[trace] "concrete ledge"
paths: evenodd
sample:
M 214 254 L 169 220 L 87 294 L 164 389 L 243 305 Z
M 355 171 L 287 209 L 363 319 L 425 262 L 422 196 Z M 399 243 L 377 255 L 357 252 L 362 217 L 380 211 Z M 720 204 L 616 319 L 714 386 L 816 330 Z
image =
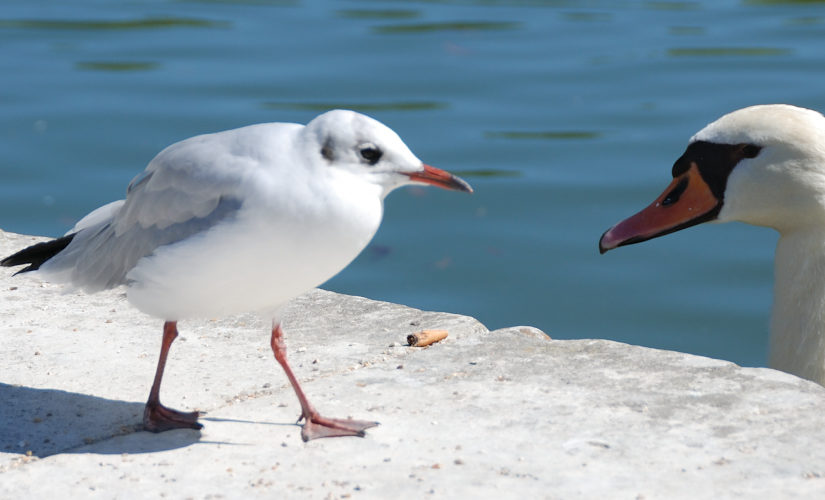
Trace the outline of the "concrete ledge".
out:
M 103 498 L 279 496 L 317 498 L 527 497 L 532 498 L 825 498 L 825 390 L 817 385 L 774 370 L 743 368 L 727 362 L 599 340 L 552 341 L 530 326 L 489 331 L 474 318 L 420 310 L 317 290 L 293 301 L 284 324 L 290 359 L 309 396 L 322 413 L 381 421 L 366 437 L 319 440 L 304 444 L 294 423 L 300 408 L 268 345 L 268 323 L 252 316 L 179 323 L 182 337 L 172 348 L 162 393 L 163 400 L 178 409 L 196 408 L 208 412 L 203 431 L 174 431 L 156 435 L 137 431 L 159 350 L 161 323 L 130 308 L 121 290 L 92 295 L 64 293 L 60 287 L 2 269 L 0 276 L 0 314 L 3 318 L 0 369 L 0 497 L 94 496 Z M 406 334 L 425 328 L 448 329 L 449 339 L 424 349 L 405 346 Z M 0 232 L 0 256 L 35 241 L 31 237 Z

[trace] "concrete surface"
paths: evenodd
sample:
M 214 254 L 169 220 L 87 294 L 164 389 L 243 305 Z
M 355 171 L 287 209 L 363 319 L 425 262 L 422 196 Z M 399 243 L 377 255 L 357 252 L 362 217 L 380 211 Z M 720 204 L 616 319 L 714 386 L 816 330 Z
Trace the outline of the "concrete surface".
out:
M 161 397 L 172 408 L 206 410 L 203 431 L 178 430 L 157 435 L 139 431 L 142 409 L 152 380 L 161 338 L 161 322 L 131 309 L 120 290 L 92 295 L 67 293 L 28 274 L 12 278 L 10 270 L 0 269 L 0 498 L 161 498 L 228 498 L 251 497 L 320 498 L 825 498 L 825 388 L 770 369 L 741 368 L 729 362 L 599 340 L 554 341 L 529 326 L 491 331 L 473 318 L 416 309 L 318 290 L 294 300 L 284 321 L 290 360 L 311 400 L 324 415 L 381 421 L 362 438 L 334 438 L 302 443 L 296 420 L 300 406 L 270 351 L 268 322 L 251 316 L 179 323 L 181 336 L 172 348 Z M 406 334 L 426 328 L 448 329 L 449 338 L 426 349 L 406 346 Z M 0 256 L 38 240 L 30 237 L 0 232 Z

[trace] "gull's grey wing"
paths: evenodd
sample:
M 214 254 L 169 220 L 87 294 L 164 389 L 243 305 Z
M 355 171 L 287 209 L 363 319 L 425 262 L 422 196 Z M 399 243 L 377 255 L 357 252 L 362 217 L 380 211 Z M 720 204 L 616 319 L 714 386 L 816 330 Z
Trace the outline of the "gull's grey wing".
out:
M 240 198 L 239 187 L 246 175 L 258 165 L 257 159 L 247 153 L 248 148 L 234 148 L 234 143 L 231 139 L 235 131 L 197 136 L 172 145 L 157 155 L 142 174 L 133 179 L 127 190 L 127 197 L 122 209 L 115 219 L 117 233 L 121 234 L 128 231 L 136 224 L 142 227 L 156 227 L 161 230 L 176 224 L 205 217 L 216 208 L 221 198 L 230 197 Z
M 125 282 L 125 276 L 141 258 L 150 255 L 159 247 L 176 243 L 234 217 L 245 201 L 240 186 L 250 171 L 258 166 L 258 160 L 243 149 L 233 149 L 222 132 L 193 138 L 174 144 L 156 156 L 141 175 L 135 178 L 129 186 L 126 199 L 106 205 L 88 215 L 76 226 L 78 230 L 68 247 L 42 266 L 42 270 L 53 275 L 60 281 L 67 281 L 89 292 L 110 288 Z

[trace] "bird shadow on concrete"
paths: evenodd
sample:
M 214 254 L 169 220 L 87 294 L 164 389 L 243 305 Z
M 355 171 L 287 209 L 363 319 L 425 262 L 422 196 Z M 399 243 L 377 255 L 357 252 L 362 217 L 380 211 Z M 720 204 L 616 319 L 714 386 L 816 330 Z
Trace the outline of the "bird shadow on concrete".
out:
M 156 452 L 184 447 L 200 441 L 201 432 L 193 430 L 178 430 L 157 434 L 142 431 L 143 402 L 129 402 L 52 389 L 42 389 L 11 385 L 0 383 L 0 453 L 6 453 L 44 457 L 60 453 L 96 453 L 111 454 Z M 117 439 L 108 446 L 100 446 L 100 441 L 135 433 L 132 439 Z M 87 445 L 94 445 L 94 450 L 84 449 Z

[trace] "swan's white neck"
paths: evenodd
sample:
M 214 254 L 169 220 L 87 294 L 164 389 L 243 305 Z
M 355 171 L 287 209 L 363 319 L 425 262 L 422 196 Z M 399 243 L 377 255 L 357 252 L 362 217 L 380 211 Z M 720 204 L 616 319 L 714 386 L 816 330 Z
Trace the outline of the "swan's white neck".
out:
M 782 234 L 778 242 L 775 260 L 775 281 L 773 310 L 771 323 L 770 366 L 825 385 L 825 229 L 812 230 L 809 228 Z

